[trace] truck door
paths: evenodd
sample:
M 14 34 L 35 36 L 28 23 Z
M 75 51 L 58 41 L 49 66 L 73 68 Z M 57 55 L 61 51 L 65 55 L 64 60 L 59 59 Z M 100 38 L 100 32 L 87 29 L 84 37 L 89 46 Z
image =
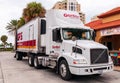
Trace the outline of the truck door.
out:
M 30 25 L 29 28 L 29 50 L 33 50 L 34 44 L 34 25 Z
M 51 48 L 50 55 L 52 55 L 52 56 L 57 58 L 59 55 L 60 55 L 62 42 L 61 39 L 60 29 L 55 29 L 53 30 L 52 31 L 52 35 Z

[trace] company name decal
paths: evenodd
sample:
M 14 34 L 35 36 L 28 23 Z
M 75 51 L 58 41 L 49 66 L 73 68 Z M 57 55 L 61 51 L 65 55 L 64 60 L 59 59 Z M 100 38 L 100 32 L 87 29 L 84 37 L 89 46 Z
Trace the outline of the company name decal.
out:
M 64 16 L 65 17 L 76 18 L 77 18 L 78 20 L 79 16 L 74 14 L 69 14 L 65 13 Z
M 23 39 L 23 35 L 22 34 L 24 33 L 21 32 L 17 34 L 17 39 L 18 41 Z
M 52 46 L 53 49 L 59 49 L 61 47 L 59 46 Z

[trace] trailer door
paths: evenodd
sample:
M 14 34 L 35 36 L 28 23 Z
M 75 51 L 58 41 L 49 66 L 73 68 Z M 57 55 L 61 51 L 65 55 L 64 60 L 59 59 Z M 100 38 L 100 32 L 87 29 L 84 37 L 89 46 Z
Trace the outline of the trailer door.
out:
M 30 25 L 29 28 L 29 50 L 33 50 L 34 46 L 34 42 L 35 44 L 34 39 L 34 25 Z

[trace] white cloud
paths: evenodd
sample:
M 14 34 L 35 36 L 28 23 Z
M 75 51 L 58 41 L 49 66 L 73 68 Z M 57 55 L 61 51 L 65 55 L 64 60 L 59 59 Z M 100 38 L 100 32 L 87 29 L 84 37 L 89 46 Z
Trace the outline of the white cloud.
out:
M 51 9 L 53 6 L 57 1 L 62 1 L 60 0 L 18 0 L 20 1 L 16 0 L 0 0 L 0 4 L 1 2 L 0 7 L 0 38 L 1 36 L 1 35 L 5 34 L 9 35 L 6 30 L 5 28 L 8 22 L 10 22 L 11 19 L 19 19 L 21 17 L 23 8 L 25 8 L 27 3 L 34 1 L 42 3 L 43 7 L 45 7 L 47 9 Z M 86 15 L 86 21 L 89 22 L 91 17 L 96 16 L 94 15 L 98 15 L 111 9 L 116 7 L 120 6 L 120 0 L 76 0 L 81 4 L 81 8 L 82 12 L 84 12 Z M 9 37 L 8 42 L 14 42 L 14 38 L 10 36 Z

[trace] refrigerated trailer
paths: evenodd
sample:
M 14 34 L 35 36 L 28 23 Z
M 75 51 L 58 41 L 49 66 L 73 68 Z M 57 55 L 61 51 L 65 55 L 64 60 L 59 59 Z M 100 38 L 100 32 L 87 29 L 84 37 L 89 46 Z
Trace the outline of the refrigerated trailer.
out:
M 80 20 L 80 16 L 77 12 L 62 10 L 48 10 L 46 14 L 46 18 L 42 18 L 38 17 L 32 20 L 17 30 L 17 40 L 16 59 L 18 60 L 22 60 L 24 56 L 25 58 L 27 55 L 28 59 L 28 63 L 30 66 L 34 66 L 36 68 L 48 67 L 56 69 L 56 71 L 60 74 L 61 78 L 65 80 L 69 80 L 72 76 L 73 74 L 76 75 L 91 75 L 96 74 L 100 75 L 105 72 L 109 72 L 113 70 L 113 63 L 110 56 L 109 55 L 108 48 L 105 46 L 101 44 L 94 41 L 95 36 L 94 32 L 95 31 L 90 28 L 85 26 L 84 25 Z

